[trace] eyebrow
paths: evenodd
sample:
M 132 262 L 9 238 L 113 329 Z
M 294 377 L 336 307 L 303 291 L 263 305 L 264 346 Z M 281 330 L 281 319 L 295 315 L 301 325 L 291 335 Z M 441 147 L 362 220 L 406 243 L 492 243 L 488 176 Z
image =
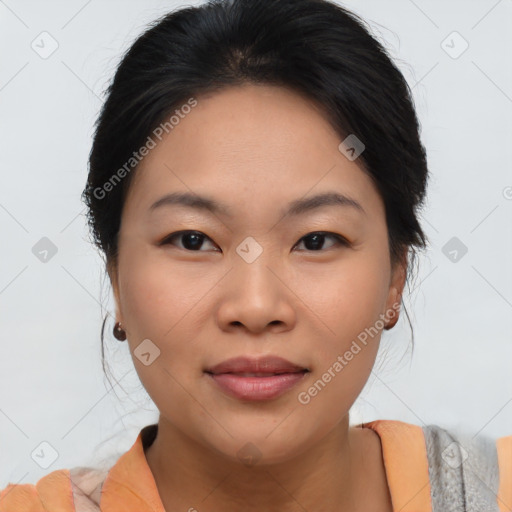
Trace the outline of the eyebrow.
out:
M 366 214 L 365 210 L 359 202 L 343 194 L 332 192 L 326 192 L 307 198 L 303 198 L 295 200 L 289 203 L 287 207 L 281 211 L 283 217 L 287 215 L 293 216 L 297 216 L 316 209 L 327 206 L 336 206 L 349 207 Z M 208 211 L 214 214 L 222 214 L 228 217 L 234 217 L 229 207 L 209 197 L 201 196 L 196 194 L 175 192 L 165 195 L 152 204 L 149 209 L 152 212 L 157 209 L 164 206 L 177 205 L 185 206 L 200 210 Z

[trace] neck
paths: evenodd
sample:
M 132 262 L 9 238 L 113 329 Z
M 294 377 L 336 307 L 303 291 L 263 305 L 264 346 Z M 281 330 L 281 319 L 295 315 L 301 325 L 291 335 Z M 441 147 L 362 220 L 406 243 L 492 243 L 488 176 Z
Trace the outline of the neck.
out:
M 146 451 L 146 459 L 155 479 L 160 496 L 166 510 L 206 510 L 216 512 L 243 509 L 248 512 L 258 512 L 263 509 L 268 512 L 303 512 L 307 510 L 325 511 L 344 510 L 368 510 L 370 489 L 375 491 L 371 500 L 376 500 L 383 511 L 383 499 L 389 506 L 390 502 L 378 437 L 371 429 L 349 428 L 348 415 L 317 444 L 288 460 L 273 464 L 257 463 L 250 465 L 230 459 L 190 438 L 160 416 L 158 426 L 158 433 L 153 443 Z

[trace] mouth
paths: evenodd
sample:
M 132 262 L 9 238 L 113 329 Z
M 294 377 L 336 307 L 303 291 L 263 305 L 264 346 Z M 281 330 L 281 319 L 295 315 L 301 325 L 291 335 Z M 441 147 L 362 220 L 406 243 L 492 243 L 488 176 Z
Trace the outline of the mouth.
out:
M 230 396 L 242 401 L 259 401 L 276 399 L 300 383 L 311 370 L 281 358 L 273 356 L 260 359 L 253 359 L 244 357 L 227 360 L 204 371 L 215 385 L 215 388 Z
M 245 356 L 233 358 L 224 361 L 204 370 L 207 373 L 215 375 L 220 374 L 234 374 L 246 377 L 266 377 L 289 373 L 309 372 L 310 369 L 299 364 L 291 362 L 278 356 L 268 356 L 257 358 Z

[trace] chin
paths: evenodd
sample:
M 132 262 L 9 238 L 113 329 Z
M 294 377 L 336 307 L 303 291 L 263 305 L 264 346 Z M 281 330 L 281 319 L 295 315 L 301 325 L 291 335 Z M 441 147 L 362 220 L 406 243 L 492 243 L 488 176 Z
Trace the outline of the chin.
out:
M 296 429 L 289 429 L 290 425 L 284 426 L 278 426 L 286 415 L 281 415 L 274 417 L 271 422 L 261 421 L 257 423 L 253 420 L 247 422 L 239 420 L 234 422 L 227 422 L 229 426 L 228 430 L 231 436 L 221 428 L 217 432 L 222 438 L 211 439 L 212 430 L 205 433 L 209 436 L 202 441 L 207 444 L 215 451 L 221 454 L 231 462 L 236 462 L 248 467 L 280 464 L 291 461 L 313 445 L 316 438 L 321 439 L 322 436 L 317 433 L 310 435 L 298 425 Z

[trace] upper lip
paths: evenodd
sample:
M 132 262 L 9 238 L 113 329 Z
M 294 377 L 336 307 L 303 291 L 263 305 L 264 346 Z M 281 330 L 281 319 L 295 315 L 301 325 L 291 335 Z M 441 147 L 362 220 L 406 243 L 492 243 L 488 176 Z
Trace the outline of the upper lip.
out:
M 291 362 L 283 358 L 276 356 L 267 356 L 258 358 L 254 358 L 242 356 L 226 360 L 205 370 L 208 373 L 216 374 L 227 373 L 289 373 L 301 372 L 308 369 L 300 365 Z

